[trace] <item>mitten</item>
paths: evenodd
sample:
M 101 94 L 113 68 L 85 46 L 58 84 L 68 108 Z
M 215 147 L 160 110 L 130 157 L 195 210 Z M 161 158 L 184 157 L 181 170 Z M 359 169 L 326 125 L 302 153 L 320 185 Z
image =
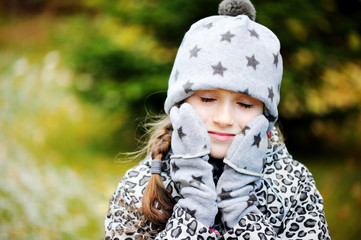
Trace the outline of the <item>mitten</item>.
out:
M 217 184 L 217 191 L 218 197 L 217 201 L 218 207 L 221 211 L 223 224 L 228 228 L 234 227 L 242 217 L 249 213 L 259 213 L 257 206 L 257 198 L 255 194 L 255 190 L 259 184 L 263 169 L 265 156 L 268 143 L 266 132 L 269 124 L 264 115 L 260 115 L 253 120 L 243 128 L 242 132 L 236 136 L 227 152 L 224 162 L 225 163 L 224 170 Z
M 174 155 L 171 156 L 171 177 L 178 187 L 181 198 L 177 204 L 201 222 L 208 227 L 214 225 L 214 219 L 218 211 L 216 200 L 217 197 L 214 184 L 212 171 L 213 167 L 208 162 L 210 150 L 210 140 L 205 126 L 192 106 L 187 103 L 183 103 L 180 107 L 173 107 L 170 112 L 170 117 L 173 128 L 171 143 L 172 151 Z

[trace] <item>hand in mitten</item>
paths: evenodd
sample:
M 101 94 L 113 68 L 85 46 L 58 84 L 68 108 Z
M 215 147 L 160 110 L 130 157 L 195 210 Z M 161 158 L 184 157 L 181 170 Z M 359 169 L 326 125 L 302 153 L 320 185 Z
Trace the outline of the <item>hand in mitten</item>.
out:
M 170 119 L 174 130 L 172 134 L 172 138 L 171 145 L 173 153 L 177 156 L 184 158 L 190 158 L 207 155 L 210 153 L 210 140 L 205 126 L 198 114 L 190 104 L 184 103 L 179 107 L 175 106 L 171 109 L 170 114 Z
M 260 115 L 245 126 L 241 133 L 236 136 L 227 152 L 226 156 L 224 160 L 225 165 L 224 170 L 217 184 L 217 191 L 218 197 L 217 202 L 222 214 L 222 221 L 226 227 L 230 228 L 234 227 L 243 216 L 249 213 L 258 213 L 257 202 L 255 191 L 262 175 L 264 160 L 268 143 L 267 134 L 268 122 L 264 115 Z
M 171 144 L 174 155 L 171 156 L 171 178 L 176 183 L 179 188 L 180 193 L 182 197 L 177 204 L 205 225 L 209 227 L 213 225 L 215 217 L 218 211 L 216 200 L 216 195 L 215 186 L 213 181 L 212 166 L 208 161 L 210 150 L 210 140 L 205 126 L 192 106 L 187 103 L 183 103 L 180 107 L 173 107 L 170 112 L 170 118 L 174 129 L 172 135 Z

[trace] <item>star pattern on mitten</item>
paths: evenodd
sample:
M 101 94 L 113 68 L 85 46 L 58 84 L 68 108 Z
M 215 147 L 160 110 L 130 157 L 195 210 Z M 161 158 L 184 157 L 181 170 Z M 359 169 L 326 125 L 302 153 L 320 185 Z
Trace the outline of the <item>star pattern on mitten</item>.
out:
M 254 54 L 250 57 L 246 56 L 246 57 L 248 61 L 247 66 L 251 66 L 255 69 L 253 70 L 256 70 L 257 65 L 261 63 L 257 61 Z
M 187 213 L 194 217 L 197 211 L 195 210 L 191 210 L 188 208 L 185 209 Z
M 172 169 L 175 174 L 179 169 L 179 168 L 173 161 L 172 165 Z
M 272 103 L 273 101 L 274 93 L 273 92 L 273 88 L 271 87 L 272 88 L 268 88 L 268 93 L 269 91 L 268 98 L 272 99 L 271 100 Z
M 183 86 L 185 93 L 187 94 L 192 91 L 193 91 L 192 88 L 192 87 L 194 84 L 189 81 L 187 81 Z
M 224 200 L 232 198 L 233 197 L 229 194 L 233 191 L 231 190 L 228 191 L 223 188 L 221 189 L 221 193 L 218 194 L 218 197 L 222 200 Z
M 268 115 L 265 115 L 265 116 L 269 122 L 275 122 L 277 118 L 274 116 L 268 113 Z
M 177 131 L 178 135 L 180 139 L 181 140 L 183 140 L 181 139 L 187 135 L 183 132 L 182 127 L 182 126 L 178 128 Z
M 203 176 L 197 176 L 199 177 L 192 175 L 192 181 L 191 179 L 190 184 L 193 183 L 199 184 L 197 185 L 200 186 L 201 184 L 205 184 L 203 181 Z
M 221 62 L 217 62 L 219 63 L 216 65 L 212 65 L 213 71 L 213 75 L 219 74 L 220 75 L 223 77 L 223 73 L 228 69 L 224 67 L 223 66 Z
M 245 136 L 246 135 L 246 131 L 251 129 L 249 128 L 251 127 L 246 126 L 242 129 L 241 134 L 243 134 Z
M 194 57 L 197 58 L 198 56 L 198 52 L 202 49 L 197 47 L 199 46 L 195 45 L 193 49 L 190 50 L 190 58 Z
M 261 134 L 260 132 L 259 134 L 254 136 L 254 144 L 253 142 L 252 146 L 257 146 L 259 149 L 259 145 L 261 140 L 260 134 Z
M 273 54 L 274 58 L 273 64 L 277 65 L 276 66 L 277 69 L 278 63 L 279 60 L 278 59 L 279 54 L 277 53 L 278 54 Z
M 224 41 L 229 41 L 227 42 L 231 43 L 231 39 L 237 35 L 232 34 L 230 31 L 225 32 L 227 33 L 221 34 L 222 39 L 221 37 L 221 42 Z
M 250 32 L 250 36 L 253 37 L 257 37 L 255 38 L 259 39 L 259 36 L 257 32 L 253 29 L 251 30 L 247 30 Z

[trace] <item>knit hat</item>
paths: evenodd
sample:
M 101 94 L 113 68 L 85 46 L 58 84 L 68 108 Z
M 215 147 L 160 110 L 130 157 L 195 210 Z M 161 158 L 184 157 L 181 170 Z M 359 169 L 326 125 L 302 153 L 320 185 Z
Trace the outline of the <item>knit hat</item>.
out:
M 178 50 L 169 81 L 167 96 L 164 107 L 166 114 L 170 111 L 171 107 L 181 102 L 198 90 L 206 90 L 223 89 L 246 94 L 263 102 L 265 106 L 264 114 L 270 122 L 269 131 L 272 128 L 278 117 L 277 107 L 280 99 L 280 90 L 283 68 L 279 41 L 275 34 L 264 26 L 255 22 L 255 9 L 249 0 L 225 0 L 219 4 L 219 15 L 207 17 L 198 21 L 192 25 L 186 34 Z

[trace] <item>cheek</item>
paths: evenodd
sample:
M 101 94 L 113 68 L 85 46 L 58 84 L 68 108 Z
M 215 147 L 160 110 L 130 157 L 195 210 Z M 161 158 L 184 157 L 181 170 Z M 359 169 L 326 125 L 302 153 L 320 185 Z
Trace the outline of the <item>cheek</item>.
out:
M 199 108 L 201 109 L 196 109 L 197 112 L 199 116 L 203 123 L 206 123 L 209 118 L 210 120 L 210 111 L 206 111 L 208 110 L 205 108 Z
M 209 107 L 204 106 L 202 103 L 193 99 L 189 99 L 189 100 L 185 102 L 187 102 L 192 105 L 192 106 L 198 114 L 200 119 L 201 119 L 203 123 L 206 123 L 207 119 L 209 119 L 210 115 Z
M 262 111 L 256 110 L 258 111 L 249 111 L 238 114 L 237 122 L 241 129 L 242 129 L 250 122 L 258 116 L 262 114 Z

